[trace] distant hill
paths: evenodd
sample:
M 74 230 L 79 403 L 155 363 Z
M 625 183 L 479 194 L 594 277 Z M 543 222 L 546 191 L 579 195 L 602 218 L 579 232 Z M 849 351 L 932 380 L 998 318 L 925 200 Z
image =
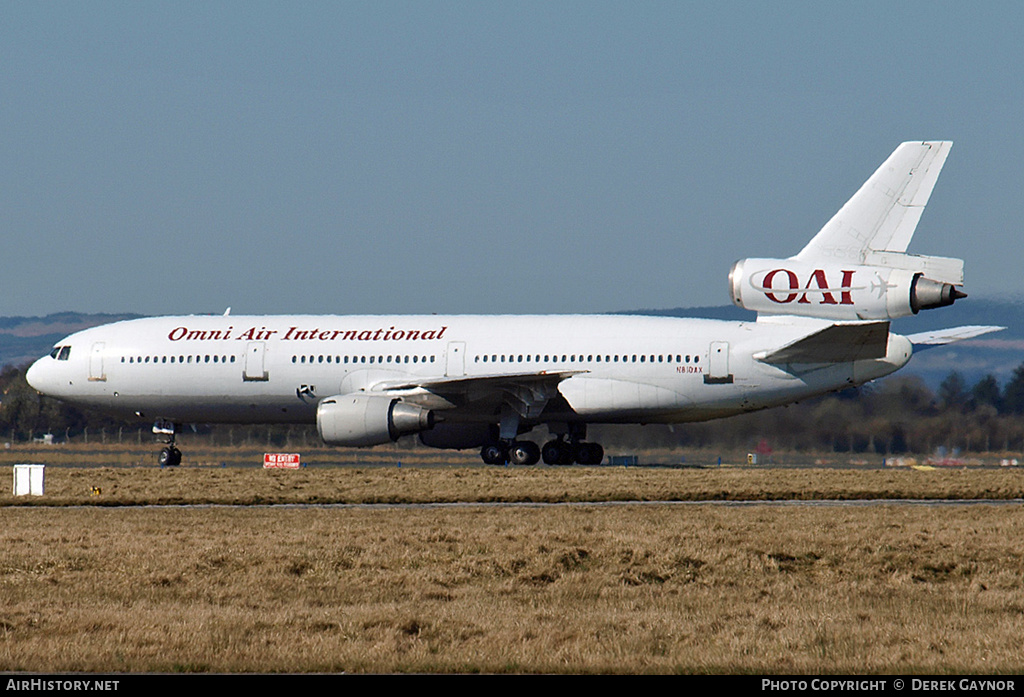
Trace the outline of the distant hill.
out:
M 90 314 L 70 312 L 62 312 L 40 317 L 0 317 L 0 366 L 14 365 L 21 366 L 49 353 L 54 344 L 71 333 L 102 324 L 139 317 L 134 314 Z
M 898 333 L 907 334 L 963 325 L 995 325 L 1008 327 L 1004 331 L 950 346 L 918 352 L 901 374 L 917 373 L 934 389 L 952 371 L 959 371 L 970 385 L 990 373 L 996 376 L 1001 385 L 1005 385 L 1014 370 L 1024 362 L 1024 302 L 1013 302 L 976 298 L 971 298 L 940 310 L 923 311 L 919 315 L 894 321 L 893 328 Z M 20 366 L 48 353 L 54 344 L 71 333 L 102 324 L 139 317 L 135 314 L 91 314 L 65 312 L 39 317 L 0 317 L 0 366 L 13 365 Z M 639 310 L 614 314 L 643 314 L 647 315 L 754 321 L 756 314 L 731 305 L 723 306 Z

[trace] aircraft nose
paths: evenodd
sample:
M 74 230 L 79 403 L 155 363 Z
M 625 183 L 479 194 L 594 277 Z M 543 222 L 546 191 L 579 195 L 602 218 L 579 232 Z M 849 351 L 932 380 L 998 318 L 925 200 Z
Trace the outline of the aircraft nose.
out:
M 27 371 L 25 376 L 27 381 L 30 386 L 39 392 L 47 392 L 48 382 L 46 378 L 47 371 L 45 365 L 43 365 L 44 361 L 53 360 L 48 358 L 41 358 L 34 362 Z

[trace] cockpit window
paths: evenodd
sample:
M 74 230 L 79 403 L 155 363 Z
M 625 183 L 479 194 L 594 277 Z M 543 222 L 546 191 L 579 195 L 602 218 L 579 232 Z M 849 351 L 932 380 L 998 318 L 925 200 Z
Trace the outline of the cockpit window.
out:
M 62 347 L 59 346 L 55 346 L 49 354 L 51 358 L 56 359 Z
M 69 359 L 71 348 L 70 346 L 65 346 L 61 347 L 58 347 L 53 350 L 57 353 L 56 359 L 61 361 L 65 361 Z M 50 356 L 54 355 L 52 352 Z

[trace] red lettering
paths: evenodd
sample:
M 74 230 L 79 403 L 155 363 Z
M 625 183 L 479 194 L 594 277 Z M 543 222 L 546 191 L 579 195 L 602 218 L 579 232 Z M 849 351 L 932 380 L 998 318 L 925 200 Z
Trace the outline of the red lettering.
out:
M 821 269 L 816 269 L 809 278 L 807 283 L 804 287 L 805 291 L 810 290 L 812 282 L 816 284 L 818 289 L 823 290 L 821 304 L 837 304 L 831 292 L 828 291 L 828 284 L 825 276 L 825 272 Z M 807 292 L 805 292 L 797 303 L 806 304 L 810 303 L 807 297 Z
M 799 279 L 794 271 L 780 268 L 772 270 L 765 275 L 760 290 L 765 293 L 766 297 L 775 303 L 784 304 L 790 303 L 797 299 L 798 304 L 810 304 L 809 294 L 820 292 L 822 296 L 820 304 L 834 305 L 838 304 L 847 305 L 854 305 L 852 294 L 852 281 L 855 270 L 842 270 L 842 282 L 838 288 L 830 288 L 825 270 L 821 269 L 816 269 L 811 272 L 802 288 L 799 284 Z M 785 274 L 788 282 L 788 288 L 777 288 L 773 286 L 774 278 L 781 273 Z M 836 292 L 841 294 L 838 302 L 835 297 Z M 788 293 L 782 296 L 784 292 Z
M 842 290 L 840 304 L 847 305 L 853 305 L 854 303 L 852 299 L 851 288 L 853 275 L 856 271 L 852 270 L 844 270 L 841 284 Z
M 790 291 L 795 291 L 799 289 L 799 283 L 795 272 L 785 269 L 776 269 L 769 272 L 765 277 L 763 283 L 763 287 L 766 297 L 775 302 L 781 304 L 790 303 L 798 297 L 799 293 L 791 292 L 783 301 L 776 297 L 773 291 L 775 290 L 772 284 L 775 275 L 781 272 L 785 273 L 788 278 Z
M 439 329 L 421 330 L 396 330 L 393 326 L 387 329 L 345 330 L 322 330 L 318 327 L 306 330 L 300 329 L 296 326 L 291 326 L 282 334 L 281 341 L 307 340 L 332 341 L 338 339 L 350 341 L 380 341 L 441 340 L 449 327 L 443 325 Z M 275 334 L 281 334 L 280 330 L 270 330 L 265 327 L 250 327 L 236 337 L 232 337 L 233 327 L 223 330 L 197 330 L 182 326 L 170 331 L 167 336 L 170 341 L 189 340 L 224 340 L 233 338 L 240 341 L 246 340 L 251 341 L 270 340 Z

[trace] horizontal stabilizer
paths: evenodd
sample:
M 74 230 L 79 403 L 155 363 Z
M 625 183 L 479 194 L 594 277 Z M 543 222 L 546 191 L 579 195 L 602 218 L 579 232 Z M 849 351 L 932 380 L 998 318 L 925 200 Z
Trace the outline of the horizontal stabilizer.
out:
M 944 345 L 977 337 L 989 333 L 1003 330 L 1006 327 L 998 326 L 991 326 L 971 325 L 919 333 L 907 336 L 918 351 L 931 347 Z
M 785 346 L 754 357 L 763 362 L 773 364 L 806 363 L 839 363 L 860 360 L 884 358 L 887 354 L 889 322 L 871 322 L 866 323 L 834 324 L 795 341 Z

